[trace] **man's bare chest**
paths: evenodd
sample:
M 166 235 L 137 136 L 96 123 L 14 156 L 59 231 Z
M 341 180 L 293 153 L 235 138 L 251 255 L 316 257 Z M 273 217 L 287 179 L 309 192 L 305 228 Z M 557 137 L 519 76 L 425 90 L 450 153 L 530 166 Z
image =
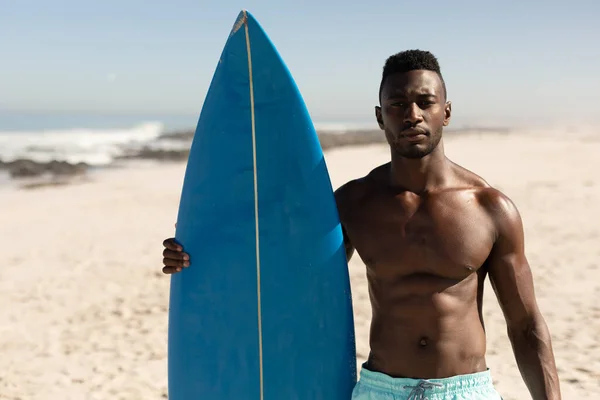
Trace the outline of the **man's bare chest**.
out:
M 389 268 L 395 266 L 402 269 L 402 274 L 419 273 L 428 273 L 447 276 L 459 276 L 468 271 L 475 271 L 485 262 L 492 248 L 494 237 L 493 225 L 486 211 L 481 207 L 473 196 L 456 193 L 451 195 L 433 196 L 421 201 L 409 198 L 385 197 L 375 197 L 365 202 L 350 213 L 346 213 L 342 218 L 347 233 L 352 243 L 363 260 L 372 269 Z

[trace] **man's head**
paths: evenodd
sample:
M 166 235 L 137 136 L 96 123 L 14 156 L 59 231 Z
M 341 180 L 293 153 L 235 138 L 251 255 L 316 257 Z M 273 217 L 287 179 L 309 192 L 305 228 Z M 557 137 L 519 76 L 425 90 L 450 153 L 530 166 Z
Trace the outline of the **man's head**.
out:
M 409 158 L 421 158 L 432 152 L 441 140 L 443 127 L 449 124 L 451 113 L 451 103 L 446 101 L 447 96 L 446 87 L 436 57 L 429 52 L 418 50 L 409 50 L 394 55 L 388 58 L 384 66 L 379 94 L 380 106 L 376 107 L 376 115 L 380 128 L 384 130 L 389 144 L 395 152 L 401 156 Z

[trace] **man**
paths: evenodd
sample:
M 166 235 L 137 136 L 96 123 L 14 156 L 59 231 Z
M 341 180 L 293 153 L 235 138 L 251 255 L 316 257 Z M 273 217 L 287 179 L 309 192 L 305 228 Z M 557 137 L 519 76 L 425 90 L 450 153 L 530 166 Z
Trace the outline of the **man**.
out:
M 390 146 L 391 162 L 378 167 L 364 177 L 345 183 L 335 194 L 349 260 L 355 249 L 366 265 L 373 313 L 370 336 L 370 353 L 353 393 L 353 399 L 501 399 L 494 387 L 485 359 L 486 341 L 482 312 L 484 279 L 489 277 L 506 319 L 509 337 L 522 376 L 534 400 L 557 400 L 561 398 L 550 335 L 535 298 L 531 272 L 525 254 L 522 222 L 515 206 L 506 196 L 486 183 L 482 178 L 449 160 L 444 154 L 442 131 L 450 122 L 451 107 L 437 59 L 428 51 L 410 50 L 391 56 L 384 66 L 380 89 L 380 106 L 375 108 L 377 121 Z M 189 258 L 172 238 L 164 241 L 164 273 L 174 273 L 189 265 Z

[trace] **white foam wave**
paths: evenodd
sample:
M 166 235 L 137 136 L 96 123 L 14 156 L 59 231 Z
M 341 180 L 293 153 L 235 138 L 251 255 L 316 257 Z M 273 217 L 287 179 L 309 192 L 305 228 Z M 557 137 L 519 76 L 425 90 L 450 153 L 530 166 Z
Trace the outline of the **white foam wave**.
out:
M 19 131 L 0 132 L 0 160 L 8 162 L 18 159 L 27 159 L 39 162 L 60 161 L 65 161 L 73 164 L 81 162 L 96 166 L 108 165 L 117 157 L 124 154 L 128 151 L 144 146 L 157 139 L 163 131 L 163 124 L 158 122 L 149 122 L 123 129 L 80 129 L 58 130 L 32 131 L 27 132 Z

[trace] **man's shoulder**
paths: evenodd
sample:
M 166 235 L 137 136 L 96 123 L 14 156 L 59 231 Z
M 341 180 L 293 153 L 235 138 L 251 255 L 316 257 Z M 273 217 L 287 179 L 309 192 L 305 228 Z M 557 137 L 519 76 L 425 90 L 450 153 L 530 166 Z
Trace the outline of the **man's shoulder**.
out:
M 463 168 L 462 171 L 463 177 L 474 192 L 478 202 L 481 206 L 491 218 L 499 231 L 503 231 L 510 226 L 520 226 L 521 222 L 520 214 L 516 205 L 509 196 L 491 185 L 483 178 L 476 174 Z
M 339 207 L 345 204 L 352 203 L 361 200 L 364 196 L 368 194 L 371 186 L 368 176 L 364 176 L 347 182 L 338 188 L 335 192 L 336 201 Z
M 477 192 L 477 198 L 479 203 L 489 216 L 495 228 L 496 234 L 496 238 L 501 237 L 512 237 L 522 235 L 522 222 L 520 213 L 517 207 L 510 197 L 501 191 L 493 187 L 489 186 L 480 188 Z
M 486 211 L 495 219 L 505 217 L 513 217 L 518 214 L 518 210 L 511 198 L 498 189 L 491 186 L 477 188 L 477 197 L 479 202 Z
M 342 185 L 335 191 L 335 195 L 338 208 L 350 207 L 361 202 L 375 190 L 377 185 L 377 178 L 381 173 L 382 169 L 386 168 L 385 164 L 376 168 L 363 177 L 351 180 Z

